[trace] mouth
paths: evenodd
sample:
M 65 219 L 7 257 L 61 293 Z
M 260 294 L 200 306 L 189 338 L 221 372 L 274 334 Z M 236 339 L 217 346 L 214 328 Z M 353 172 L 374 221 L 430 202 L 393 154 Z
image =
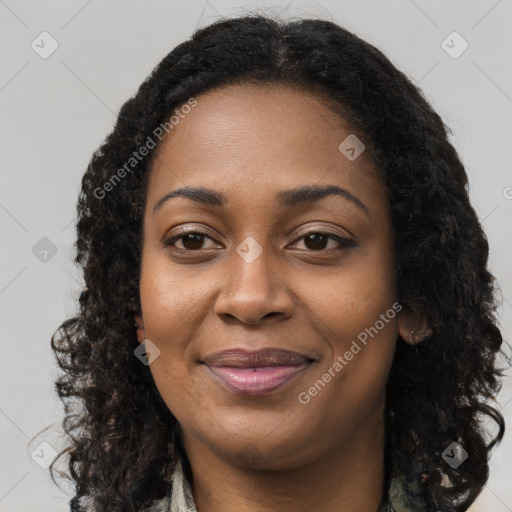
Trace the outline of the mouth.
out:
M 317 360 L 300 353 L 286 350 L 269 348 L 257 351 L 248 351 L 241 349 L 236 349 L 224 351 L 205 357 L 201 363 L 205 364 L 211 376 L 218 382 L 231 391 L 246 395 L 255 395 L 269 393 L 280 388 L 294 379 Z

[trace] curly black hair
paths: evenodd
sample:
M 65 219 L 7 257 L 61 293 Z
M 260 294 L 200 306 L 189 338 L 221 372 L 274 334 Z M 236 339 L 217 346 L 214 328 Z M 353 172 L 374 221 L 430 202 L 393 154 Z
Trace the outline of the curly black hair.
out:
M 173 438 L 179 424 L 160 396 L 147 366 L 133 356 L 138 344 L 133 316 L 140 314 L 139 279 L 143 235 L 142 224 L 148 176 L 158 144 L 120 177 L 120 171 L 172 115 L 192 98 L 220 86 L 256 83 L 282 84 L 318 93 L 361 135 L 391 204 L 400 304 L 422 314 L 433 332 L 420 344 L 410 345 L 399 336 L 387 387 L 385 464 L 386 484 L 393 473 L 406 474 L 421 485 L 421 495 L 428 510 L 466 511 L 488 480 L 490 451 L 503 437 L 506 423 L 498 410 L 488 404 L 500 391 L 503 372 L 496 364 L 502 341 L 497 319 L 496 281 L 487 268 L 488 242 L 468 196 L 468 179 L 462 162 L 448 139 L 449 130 L 418 88 L 376 48 L 335 23 L 319 19 L 280 19 L 252 13 L 236 18 L 219 20 L 197 31 L 168 54 L 145 79 L 134 96 L 122 105 L 114 128 L 93 155 L 82 180 L 77 209 L 76 265 L 82 266 L 86 285 L 79 295 L 77 315 L 64 321 L 52 336 L 51 345 L 61 371 L 54 385 L 67 413 L 62 423 L 68 443 L 58 456 L 69 454 L 69 476 L 75 483 L 76 497 L 92 496 L 97 512 L 141 511 L 153 501 L 170 494 L 170 479 L 177 458 Z M 455 440 L 469 453 L 469 458 L 457 468 L 449 466 L 440 455 Z M 481 425 L 485 416 L 494 420 L 499 428 L 494 437 Z

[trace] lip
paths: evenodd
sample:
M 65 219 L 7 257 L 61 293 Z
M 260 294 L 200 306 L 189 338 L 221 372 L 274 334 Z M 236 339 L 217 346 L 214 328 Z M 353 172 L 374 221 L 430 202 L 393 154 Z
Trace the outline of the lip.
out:
M 288 350 L 273 348 L 266 348 L 255 351 L 251 351 L 236 348 L 222 351 L 206 356 L 202 362 L 210 366 L 221 367 L 255 368 L 273 366 L 296 366 L 305 364 L 315 360 L 304 354 Z
M 287 366 L 277 366 L 250 368 L 228 367 L 207 366 L 210 373 L 222 384 L 232 391 L 246 395 L 257 395 L 269 393 L 281 387 L 309 367 L 313 363 L 308 363 L 303 365 Z
M 255 395 L 269 393 L 281 387 L 295 378 L 312 364 L 316 360 L 300 353 L 276 348 L 267 348 L 257 351 L 249 351 L 242 349 L 234 349 L 222 351 L 208 356 L 202 361 L 206 366 L 213 377 L 231 391 L 247 395 Z

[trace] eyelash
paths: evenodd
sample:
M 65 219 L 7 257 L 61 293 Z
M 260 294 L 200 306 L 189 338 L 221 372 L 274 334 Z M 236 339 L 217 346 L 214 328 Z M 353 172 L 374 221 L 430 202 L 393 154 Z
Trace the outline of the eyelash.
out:
M 304 233 L 293 242 L 296 242 L 312 234 L 316 234 L 325 236 L 339 243 L 339 246 L 333 250 L 341 250 L 347 247 L 353 247 L 356 245 L 350 240 L 326 231 L 312 230 Z M 204 236 L 213 240 L 209 235 L 209 234 L 203 231 L 195 229 L 188 230 L 184 229 L 178 229 L 179 234 L 176 234 L 164 241 L 164 247 L 174 247 L 173 243 L 187 235 L 194 234 Z M 174 248 L 183 252 L 198 253 L 203 249 L 193 250 Z M 319 253 L 332 250 L 332 249 L 308 250 L 311 252 L 315 252 Z

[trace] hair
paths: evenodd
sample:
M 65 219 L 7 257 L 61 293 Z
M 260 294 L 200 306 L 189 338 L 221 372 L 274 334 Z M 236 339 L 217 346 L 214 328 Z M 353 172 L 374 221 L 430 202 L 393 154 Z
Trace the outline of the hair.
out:
M 179 425 L 158 392 L 148 367 L 134 357 L 137 341 L 133 315 L 140 314 L 139 277 L 143 241 L 142 224 L 148 176 L 155 153 L 155 147 L 105 193 L 98 193 L 146 142 L 174 111 L 202 93 L 226 85 L 277 84 L 309 90 L 328 100 L 334 111 L 344 114 L 353 131 L 361 136 L 390 202 L 396 258 L 398 299 L 404 307 L 421 313 L 433 332 L 414 347 L 398 337 L 395 356 L 386 386 L 385 485 L 393 474 L 405 474 L 420 485 L 421 498 L 429 510 L 466 511 L 488 481 L 490 451 L 503 437 L 505 426 L 501 412 L 486 403 L 500 391 L 503 373 L 496 360 L 502 341 L 496 314 L 496 281 L 487 268 L 488 242 L 468 196 L 468 179 L 462 162 L 448 139 L 449 130 L 418 88 L 376 48 L 335 23 L 319 19 L 278 20 L 254 12 L 239 18 L 221 19 L 197 31 L 163 58 L 141 85 L 134 96 L 122 105 L 115 126 L 92 156 L 82 180 L 77 207 L 76 263 L 83 268 L 85 286 L 79 294 L 77 315 L 64 321 L 52 336 L 51 345 L 61 371 L 54 385 L 66 411 L 62 424 L 68 442 L 57 458 L 67 453 L 69 474 L 75 483 L 76 497 L 94 497 L 97 512 L 140 511 L 154 500 L 170 495 L 170 477 L 177 461 L 173 436 Z M 470 454 L 466 462 L 453 468 L 440 455 L 455 440 Z M 494 437 L 481 425 L 486 416 L 499 426 Z

